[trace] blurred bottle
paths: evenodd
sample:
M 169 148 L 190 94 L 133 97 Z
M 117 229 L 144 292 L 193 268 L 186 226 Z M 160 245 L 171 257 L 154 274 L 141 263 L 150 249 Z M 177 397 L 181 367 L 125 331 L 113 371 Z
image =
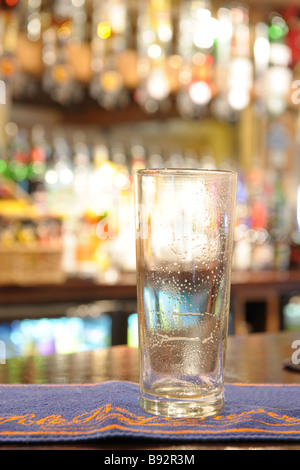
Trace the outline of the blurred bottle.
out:
M 253 82 L 253 66 L 251 57 L 249 18 L 249 11 L 248 7 L 236 4 L 232 4 L 230 8 L 232 27 L 231 53 L 228 84 L 228 101 L 233 113 L 238 113 L 244 109 L 249 105 L 251 98 L 251 93 Z M 231 118 L 230 113 L 227 118 Z
M 268 212 L 267 189 L 265 182 L 265 173 L 261 165 L 258 162 L 248 174 L 249 182 L 249 196 L 250 218 L 250 228 L 248 233 L 248 237 L 252 247 L 252 260 L 251 265 L 252 269 L 257 270 L 270 269 L 273 267 L 274 259 L 274 250 L 273 241 L 268 230 Z
M 235 230 L 234 239 L 234 245 L 232 266 L 234 270 L 240 271 L 245 271 L 251 269 L 252 255 L 252 247 L 248 237 L 247 236 L 249 229 L 246 224 L 241 224 L 236 226 Z
M 293 231 L 291 235 L 290 248 L 290 267 L 293 269 L 299 269 L 300 267 L 300 228 L 297 226 Z
M 149 148 L 147 163 L 147 167 L 154 169 L 157 168 L 163 168 L 164 166 L 164 164 L 163 157 L 162 157 L 160 149 L 154 146 L 151 146 L 150 150 Z
M 6 142 L 2 133 L 0 133 L 0 179 L 2 175 L 2 177 L 7 178 L 9 177 L 8 166 L 7 151 L 6 146 Z
M 169 168 L 183 168 L 184 166 L 184 159 L 182 153 L 180 149 L 175 149 L 170 151 L 168 156 L 166 160 L 166 167 Z
M 112 161 L 115 165 L 119 167 L 128 168 L 126 153 L 123 144 L 119 142 L 114 144 L 111 147 L 111 157 Z
M 131 145 L 130 154 L 130 158 L 131 174 L 135 170 L 146 168 L 146 154 L 145 147 L 140 143 L 135 143 Z
M 114 211 L 116 210 L 114 203 L 114 196 L 113 179 L 115 172 L 115 165 L 110 159 L 110 150 L 104 138 L 97 136 L 96 140 L 93 144 L 91 152 L 91 170 L 88 179 L 88 184 L 86 196 L 87 202 L 87 207 L 79 222 L 77 234 L 78 245 L 77 252 L 78 265 L 81 275 L 86 275 L 96 277 L 103 271 L 109 268 L 110 264 L 110 260 L 107 251 L 107 245 L 114 236 L 116 231 Z
M 111 160 L 114 167 L 113 184 L 113 189 L 115 196 L 116 200 L 116 204 L 119 204 L 122 197 L 126 198 L 131 189 L 131 181 L 127 159 L 126 153 L 124 147 L 120 142 L 111 146 Z
M 110 150 L 104 138 L 96 138 L 96 141 L 93 145 L 92 154 L 92 169 L 89 180 L 89 191 L 88 195 L 89 199 L 89 210 L 95 214 L 103 214 L 111 204 L 111 194 L 113 183 L 114 166 L 110 160 Z
M 29 157 L 29 149 L 28 134 L 26 130 L 20 128 L 14 123 L 10 123 L 6 126 L 7 136 L 7 151 L 8 161 L 7 176 L 15 182 L 27 193 L 28 191 Z
M 293 185 L 293 181 L 289 181 L 287 170 L 287 159 L 289 136 L 289 131 L 283 121 L 278 119 L 274 119 L 270 125 L 267 136 L 269 163 L 266 174 L 269 181 L 270 188 L 268 206 L 269 206 L 268 225 L 268 229 L 273 241 L 274 247 L 274 267 L 278 269 L 287 269 L 289 265 L 290 250 L 289 239 L 291 228 L 291 218 L 290 209 L 287 197 L 287 185 Z
M 300 186 L 299 184 L 297 191 L 297 197 L 296 214 L 295 221 L 293 225 L 292 230 L 290 242 L 290 267 L 299 269 L 300 267 Z
M 71 150 L 61 128 L 55 130 L 53 134 L 52 151 L 45 177 L 45 184 L 47 195 L 47 204 L 50 211 L 55 214 L 63 216 L 71 216 L 73 209 L 73 202 L 72 198 L 73 190 L 73 176 L 74 178 L 71 156 Z
M 278 115 L 284 112 L 287 108 L 288 100 L 292 78 L 292 72 L 289 66 L 290 66 L 292 58 L 290 48 L 286 45 L 287 39 L 288 27 L 284 19 L 277 13 L 272 13 L 269 22 L 269 39 L 270 43 L 269 62 L 269 67 L 267 73 L 267 108 L 270 113 L 274 115 Z
M 269 205 L 269 231 L 273 241 L 274 247 L 274 268 L 279 269 L 288 269 L 290 261 L 289 226 L 288 210 L 285 192 L 284 190 L 282 178 L 282 172 L 278 170 L 274 170 L 274 178 L 272 196 Z
M 246 175 L 240 169 L 239 171 L 237 188 L 236 211 L 236 223 L 234 235 L 233 264 L 233 269 L 238 270 L 247 270 L 251 268 L 251 253 L 252 247 L 246 235 L 250 227 L 249 224 L 249 196 Z
M 28 180 L 28 193 L 32 196 L 33 200 L 41 209 L 44 213 L 46 210 L 46 194 L 45 177 L 47 169 L 47 161 L 51 154 L 51 149 L 45 137 L 45 128 L 38 124 L 31 129 L 31 144 L 29 157 Z
M 132 176 L 129 169 L 123 144 L 114 144 L 111 148 L 111 158 L 115 165 L 115 172 L 113 180 L 114 189 L 115 205 L 116 236 L 110 242 L 107 252 L 110 258 L 111 266 L 105 277 L 105 281 L 108 282 L 107 276 L 112 276 L 111 281 L 115 279 L 119 271 L 127 271 L 135 269 L 135 238 L 133 193 Z M 144 160 L 140 156 L 143 150 L 137 146 L 133 151 L 134 155 L 138 159 L 133 161 L 133 166 L 136 170 L 139 164 L 144 165 Z
M 184 160 L 186 169 L 187 168 L 194 169 L 199 168 L 199 163 L 198 156 L 196 150 L 191 148 L 192 149 L 187 149 L 184 154 Z
M 80 217 L 88 208 L 88 197 L 87 197 L 89 185 L 89 181 L 92 170 L 91 157 L 91 152 L 89 147 L 86 142 L 85 134 L 81 132 L 76 132 L 73 137 L 73 189 L 74 205 L 73 210 L 76 215 Z

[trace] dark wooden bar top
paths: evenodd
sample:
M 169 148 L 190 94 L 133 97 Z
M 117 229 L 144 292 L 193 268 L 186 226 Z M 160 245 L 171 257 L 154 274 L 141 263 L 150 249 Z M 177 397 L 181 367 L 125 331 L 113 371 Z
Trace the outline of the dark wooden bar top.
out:
M 18 357 L 7 360 L 5 364 L 0 365 L 0 383 L 19 383 L 23 384 L 42 383 L 97 383 L 109 380 L 124 380 L 138 382 L 139 377 L 138 364 L 138 349 L 125 346 L 114 346 L 114 347 L 72 354 L 28 357 L 22 358 Z M 294 371 L 285 367 L 284 361 L 290 359 L 294 351 L 293 342 L 300 339 L 300 332 L 259 333 L 242 336 L 230 336 L 228 342 L 227 362 L 225 379 L 227 383 L 300 383 L 300 372 Z M 0 450 L 11 449 L 63 449 L 78 450 L 82 449 L 131 450 L 172 450 L 235 449 L 300 449 L 300 443 L 274 442 L 237 442 L 217 443 L 197 442 L 190 443 L 170 442 L 166 443 L 147 440 L 114 440 L 108 439 L 87 442 L 43 444 L 8 444 L 0 443 Z

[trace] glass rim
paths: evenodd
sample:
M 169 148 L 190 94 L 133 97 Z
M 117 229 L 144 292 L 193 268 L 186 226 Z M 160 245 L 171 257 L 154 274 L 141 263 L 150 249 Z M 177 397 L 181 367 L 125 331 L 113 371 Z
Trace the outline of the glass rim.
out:
M 237 171 L 233 170 L 218 169 L 186 168 L 159 168 L 147 169 L 138 169 L 133 171 L 133 175 L 144 176 L 193 176 L 208 175 L 230 176 L 237 176 Z

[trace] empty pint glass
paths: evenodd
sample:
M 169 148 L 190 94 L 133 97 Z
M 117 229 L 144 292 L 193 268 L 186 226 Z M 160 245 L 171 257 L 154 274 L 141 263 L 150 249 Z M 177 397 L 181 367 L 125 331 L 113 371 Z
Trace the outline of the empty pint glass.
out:
M 224 405 L 224 365 L 229 311 L 231 268 L 237 176 L 234 171 L 220 171 L 177 169 L 161 169 L 157 170 L 139 170 L 135 172 L 135 207 L 137 262 L 137 282 L 140 364 L 140 406 L 148 412 L 160 415 L 176 417 L 193 417 L 211 415 L 220 412 Z

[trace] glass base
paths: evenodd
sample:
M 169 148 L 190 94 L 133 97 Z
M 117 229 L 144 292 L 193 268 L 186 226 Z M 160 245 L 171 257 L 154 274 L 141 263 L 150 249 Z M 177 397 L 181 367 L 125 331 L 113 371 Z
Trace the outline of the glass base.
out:
M 183 399 L 185 400 L 158 397 L 152 396 L 150 397 L 140 396 L 139 403 L 141 408 L 145 411 L 152 414 L 169 417 L 180 418 L 192 418 L 216 415 L 222 411 L 224 407 L 224 397 L 219 394 L 218 395 L 200 399 Z

